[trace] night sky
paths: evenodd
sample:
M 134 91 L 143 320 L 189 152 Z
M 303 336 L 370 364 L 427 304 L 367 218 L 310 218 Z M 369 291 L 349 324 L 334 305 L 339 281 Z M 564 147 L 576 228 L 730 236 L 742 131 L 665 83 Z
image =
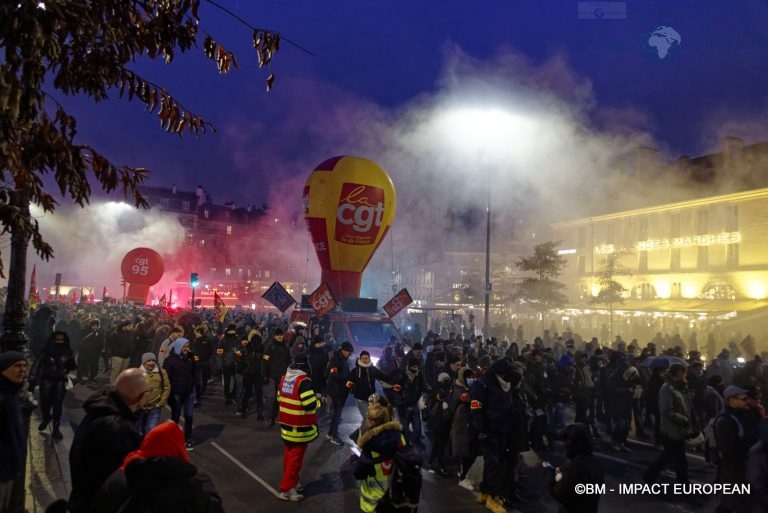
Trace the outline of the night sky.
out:
M 220 132 L 197 139 L 163 134 L 154 117 L 142 111 L 141 106 L 116 100 L 94 106 L 83 100 L 67 99 L 65 103 L 79 118 L 81 139 L 97 146 L 117 163 L 146 166 L 154 172 L 147 183 L 191 189 L 201 183 L 217 203 L 233 200 L 240 204 L 280 203 L 292 192 L 279 188 L 287 176 L 303 181 L 314 165 L 335 154 L 367 154 L 381 130 L 397 125 L 414 105 L 429 103 L 438 91 L 445 91 L 462 67 L 452 68 L 458 56 L 473 63 L 473 74 L 482 69 L 482 77 L 493 76 L 495 66 L 514 61 L 511 68 L 528 87 L 553 95 L 578 112 L 579 129 L 605 134 L 641 133 L 669 159 L 719 150 L 719 138 L 727 134 L 742 136 L 747 143 L 768 139 L 767 102 L 768 64 L 768 3 L 761 1 L 626 1 L 626 19 L 578 19 L 578 1 L 480 0 L 474 2 L 410 0 L 366 1 L 353 0 L 274 2 L 221 0 L 222 4 L 256 26 L 274 29 L 316 55 L 309 55 L 285 41 L 271 68 L 277 77 L 272 93 L 265 92 L 266 71 L 257 69 L 255 54 L 250 48 L 250 31 L 203 1 L 200 26 L 237 55 L 241 68 L 224 77 L 197 51 L 180 57 L 170 66 L 140 62 L 135 68 L 153 81 L 166 85 L 184 105 L 214 123 Z M 647 58 L 641 47 L 642 36 L 660 25 L 671 27 L 681 36 L 680 52 L 667 62 Z

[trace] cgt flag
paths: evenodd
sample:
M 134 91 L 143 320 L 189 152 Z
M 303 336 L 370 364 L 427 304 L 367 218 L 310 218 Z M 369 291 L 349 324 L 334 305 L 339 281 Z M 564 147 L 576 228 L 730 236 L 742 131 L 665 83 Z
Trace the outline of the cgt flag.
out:
M 223 322 L 226 316 L 228 309 L 221 298 L 218 293 L 214 291 L 214 303 L 213 305 L 215 314 L 219 322 Z
M 394 317 L 398 313 L 403 309 L 413 302 L 412 298 L 406 288 L 403 288 L 388 302 L 382 307 L 390 318 Z
M 34 264 L 33 269 L 30 276 L 30 283 L 28 300 L 30 309 L 36 308 L 40 301 L 40 299 L 36 284 L 36 264 Z
M 281 311 L 284 312 L 296 303 L 294 299 L 279 282 L 274 282 L 262 296 L 265 299 Z
M 158 301 L 158 305 L 163 306 L 165 306 L 167 301 L 165 292 Z
M 308 299 L 310 303 L 315 311 L 317 316 L 321 316 L 328 312 L 337 306 L 337 303 L 328 284 L 324 282 L 314 291 L 310 294 Z

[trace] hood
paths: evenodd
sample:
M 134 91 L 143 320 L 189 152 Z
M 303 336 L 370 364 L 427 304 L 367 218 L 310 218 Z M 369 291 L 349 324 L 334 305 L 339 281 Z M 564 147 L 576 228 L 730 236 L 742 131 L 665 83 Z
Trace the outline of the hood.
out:
M 146 459 L 154 457 L 176 458 L 186 462 L 190 461 L 185 445 L 184 434 L 180 426 L 173 422 L 168 421 L 160 424 L 151 430 L 146 435 L 142 441 L 140 448 L 135 451 L 130 452 L 124 459 L 123 465 L 120 467 L 122 471 L 133 461 L 139 459 Z
M 108 387 L 105 389 L 96 393 L 84 401 L 83 408 L 87 414 L 97 417 L 112 415 L 116 415 L 125 416 L 131 418 L 136 416 L 117 394 L 113 387 Z
M 573 357 L 569 354 L 564 354 L 561 358 L 558 365 L 561 368 L 574 365 L 574 361 Z
M 44 351 L 49 353 L 54 352 L 62 353 L 68 350 L 71 350 L 71 344 L 69 335 L 64 331 L 57 330 L 52 332 L 49 336 L 44 347 Z M 57 335 L 63 335 L 65 338 L 65 342 L 62 344 L 57 344 L 54 340 Z
M 299 369 L 293 368 L 288 368 L 285 375 L 285 382 L 291 383 L 301 376 L 308 374 L 304 371 Z
M 513 369 L 509 363 L 506 359 L 501 359 L 494 362 L 488 369 L 484 375 L 488 378 L 494 377 L 500 374 L 509 377 L 513 373 Z
M 372 428 L 368 430 L 359 437 L 357 441 L 357 445 L 362 448 L 365 445 L 378 435 L 386 431 L 391 431 L 395 433 L 399 436 L 403 429 L 401 423 L 396 421 L 391 421 Z
M 587 427 L 583 424 L 577 423 L 568 426 L 566 433 L 566 451 L 568 459 L 572 459 L 578 456 L 585 456 L 592 453 L 592 444 Z
M 189 343 L 189 340 L 183 337 L 179 337 L 174 341 L 173 352 L 173 353 L 180 356 L 181 354 L 182 349 L 184 345 Z

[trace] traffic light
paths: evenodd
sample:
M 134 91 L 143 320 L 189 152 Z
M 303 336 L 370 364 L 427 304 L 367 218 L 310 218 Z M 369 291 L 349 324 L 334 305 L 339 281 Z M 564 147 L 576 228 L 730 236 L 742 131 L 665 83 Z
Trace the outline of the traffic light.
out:
M 199 284 L 198 273 L 191 273 L 190 280 L 190 284 L 192 288 L 196 288 Z

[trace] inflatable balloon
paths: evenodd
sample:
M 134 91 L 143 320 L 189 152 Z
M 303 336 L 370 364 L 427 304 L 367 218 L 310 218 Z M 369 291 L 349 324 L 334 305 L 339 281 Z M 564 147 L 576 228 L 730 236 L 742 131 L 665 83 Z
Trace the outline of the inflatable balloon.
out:
M 154 250 L 147 248 L 135 248 L 127 253 L 124 257 L 121 264 L 121 269 L 122 275 L 128 287 L 126 296 L 126 300 L 132 302 L 144 305 L 147 299 L 150 287 L 158 282 L 162 277 L 164 273 L 164 264 L 161 256 Z
M 308 178 L 304 188 L 302 199 L 305 219 L 322 271 L 321 281 L 328 284 L 337 300 L 359 296 L 363 271 L 387 233 L 394 217 L 396 206 L 396 194 L 391 180 L 385 171 L 372 161 L 360 157 L 338 156 L 327 160 L 315 168 Z

